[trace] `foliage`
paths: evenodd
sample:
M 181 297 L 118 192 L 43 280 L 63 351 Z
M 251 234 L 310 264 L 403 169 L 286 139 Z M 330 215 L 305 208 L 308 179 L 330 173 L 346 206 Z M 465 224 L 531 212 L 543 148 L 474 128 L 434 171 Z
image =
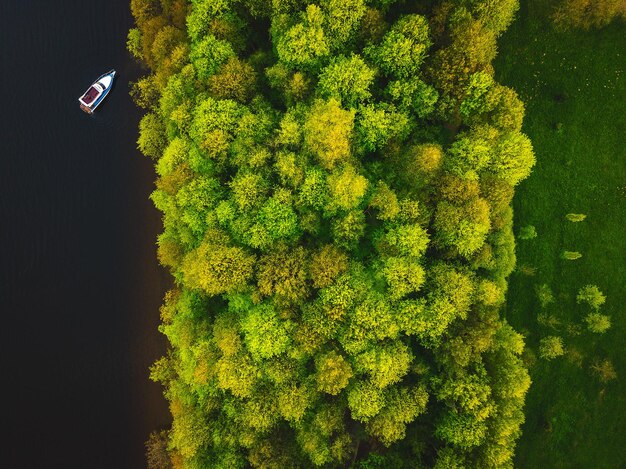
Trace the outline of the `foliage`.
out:
M 590 368 L 602 383 L 606 383 L 612 380 L 617 379 L 617 374 L 611 361 L 607 359 L 602 360 L 598 360 L 593 363 Z
M 533 239 L 537 237 L 537 232 L 535 226 L 531 225 L 528 225 L 521 228 L 519 234 L 519 238 L 523 240 L 529 240 Z
M 597 310 L 606 302 L 606 298 L 596 285 L 586 285 L 579 290 L 576 299 L 578 303 L 586 303 L 590 306 L 595 310 Z
M 567 260 L 575 260 L 579 259 L 583 256 L 580 252 L 574 251 L 570 251 L 564 250 L 561 255 L 562 259 Z
M 626 6 L 622 0 L 603 0 L 599 1 L 585 0 L 562 0 L 553 12 L 553 20 L 556 26 L 561 29 L 565 29 L 580 28 L 586 30 L 592 28 L 600 28 L 605 26 L 618 17 L 626 18 Z
M 554 294 L 552 290 L 548 284 L 543 284 L 536 287 L 536 291 L 537 297 L 542 308 L 546 308 L 549 305 L 555 302 Z
M 146 450 L 146 457 L 147 467 L 150 469 L 170 469 L 172 466 L 167 450 L 168 436 L 167 431 L 161 431 L 159 432 L 153 431 L 149 437 L 145 444 Z
M 560 356 L 564 355 L 565 351 L 563 344 L 562 338 L 555 336 L 549 336 L 541 339 L 539 347 L 539 353 L 540 357 L 549 360 L 553 359 Z
M 611 326 L 611 320 L 609 316 L 601 314 L 597 312 L 592 312 L 585 317 L 585 321 L 589 330 L 595 333 L 603 333 L 607 331 Z
M 164 0 L 160 2 L 133 0 L 137 28 L 129 33 L 128 49 L 152 69 L 152 75 L 137 82 L 132 93 L 139 104 L 149 110 L 140 127 L 139 148 L 154 159 L 158 177 L 152 200 L 163 213 L 164 232 L 158 239 L 158 257 L 176 279 L 176 288 L 165 300 L 162 329 L 172 345 L 168 355 L 153 366 L 152 377 L 163 383 L 173 416 L 167 447 L 175 467 L 347 467 L 400 467 L 407 461 L 436 461 L 436 466 L 508 467 L 523 418 L 521 411 L 530 380 L 519 358 L 524 340 L 498 315 L 515 262 L 511 204 L 515 185 L 528 176 L 535 159 L 529 139 L 520 131 L 524 107 L 515 92 L 497 83 L 490 71 L 497 37 L 510 22 L 518 3 L 475 0 L 448 5 L 448 18 L 436 29 L 427 5 L 396 4 L 389 0 L 322 0 L 308 4 L 298 1 Z
M 321 96 L 325 98 L 335 98 L 344 106 L 350 108 L 355 107 L 359 102 L 367 100 L 371 95 L 369 89 L 373 82 L 375 74 L 374 70 L 365 63 L 362 58 L 357 55 L 353 55 L 349 58 L 343 57 L 339 57 L 335 59 L 326 67 L 322 71 L 319 78 L 318 89 Z
M 575 222 L 580 222 L 586 219 L 586 215 L 584 214 L 568 213 L 565 217 L 568 221 Z

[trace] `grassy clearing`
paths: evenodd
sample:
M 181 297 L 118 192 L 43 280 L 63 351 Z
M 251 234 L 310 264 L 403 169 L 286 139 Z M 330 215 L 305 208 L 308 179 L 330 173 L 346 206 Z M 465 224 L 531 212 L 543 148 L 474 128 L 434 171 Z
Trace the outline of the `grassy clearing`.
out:
M 513 325 L 526 332 L 529 348 L 536 353 L 540 338 L 550 335 L 563 336 L 567 354 L 550 362 L 539 360 L 530 368 L 533 383 L 527 399 L 524 433 L 517 450 L 516 466 L 526 468 L 616 468 L 626 466 L 626 394 L 624 390 L 626 363 L 624 352 L 626 324 L 626 139 L 626 52 L 623 47 L 625 34 L 624 23 L 616 23 L 599 31 L 557 33 L 548 21 L 551 1 L 531 0 L 523 3 L 518 20 L 501 39 L 499 59 L 495 65 L 499 81 L 516 89 L 528 106 L 524 130 L 533 140 L 538 160 L 533 175 L 519 186 L 514 204 L 516 233 L 524 225 L 535 225 L 538 235 L 534 240 L 518 240 L 518 272 L 511 277 L 507 316 Z M 577 304 L 575 297 L 579 288 L 589 283 L 598 285 L 608 298 L 601 312 L 611 315 L 614 326 L 604 335 L 588 333 L 582 321 L 589 309 Z M 533 289 L 540 284 L 550 284 L 556 300 L 543 311 L 558 320 L 553 326 L 540 325 L 536 318 L 542 310 Z M 589 369 L 595 359 L 612 360 L 618 378 L 603 385 Z M 579 251 L 584 257 L 574 261 L 561 260 L 562 250 Z M 585 222 L 571 223 L 564 216 L 571 212 L 588 214 Z

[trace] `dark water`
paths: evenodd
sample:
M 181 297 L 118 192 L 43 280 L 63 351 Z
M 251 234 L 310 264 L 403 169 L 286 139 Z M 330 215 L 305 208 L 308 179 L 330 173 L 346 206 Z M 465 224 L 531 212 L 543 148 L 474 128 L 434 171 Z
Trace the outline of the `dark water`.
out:
M 157 331 L 159 305 L 169 277 L 156 265 L 154 242 L 160 227 L 160 217 L 147 198 L 152 187 L 153 173 L 150 162 L 138 153 L 135 143 L 139 113 L 128 96 L 128 82 L 142 73 L 125 51 L 125 34 L 132 23 L 127 0 L 0 0 L 0 276 L 1 432 L 0 468 L 144 468 L 143 442 L 151 430 L 167 424 L 168 416 L 160 387 L 147 379 L 147 366 L 163 352 L 164 341 Z M 119 72 L 115 88 L 92 118 L 80 111 L 76 100 L 95 78 L 114 67 Z

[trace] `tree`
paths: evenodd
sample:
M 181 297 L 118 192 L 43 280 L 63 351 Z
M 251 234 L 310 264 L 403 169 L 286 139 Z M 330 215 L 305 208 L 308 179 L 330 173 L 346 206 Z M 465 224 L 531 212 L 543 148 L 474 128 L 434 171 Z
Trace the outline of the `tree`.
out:
M 333 395 L 339 394 L 348 384 L 350 379 L 353 375 L 352 369 L 349 363 L 340 355 L 333 351 L 319 357 L 316 363 L 316 367 L 317 373 L 316 377 L 317 383 L 317 389 L 322 392 Z
M 165 129 L 163 123 L 156 114 L 148 113 L 141 120 L 139 126 L 139 138 L 137 142 L 138 147 L 143 154 L 153 159 L 156 159 L 160 157 L 167 143 L 165 133 Z
M 261 257 L 259 261 L 257 274 L 259 291 L 264 295 L 268 296 L 273 295 L 279 303 L 291 304 L 292 303 L 296 304 L 302 301 L 308 295 L 307 275 L 306 271 L 307 259 L 307 253 L 304 248 L 298 247 L 292 250 L 280 245 L 276 250 Z
M 209 78 L 208 87 L 212 95 L 218 99 L 232 99 L 241 102 L 246 102 L 250 100 L 255 91 L 257 78 L 254 68 L 249 64 L 235 57 L 230 57 L 227 62 L 220 66 L 216 73 Z
M 407 15 L 400 18 L 385 35 L 379 45 L 372 45 L 365 48 L 365 54 L 379 67 L 387 74 L 400 78 L 406 78 L 419 73 L 419 69 L 431 44 L 427 19 L 419 15 Z
M 368 180 L 363 176 L 351 165 L 344 165 L 342 168 L 334 172 L 329 175 L 327 181 L 330 199 L 327 209 L 331 212 L 335 210 L 349 210 L 357 207 L 365 195 L 368 187 Z
M 361 381 L 355 384 L 348 393 L 348 405 L 351 411 L 352 417 L 356 420 L 366 422 L 381 411 L 385 404 L 385 395 L 382 390 L 370 383 Z
M 434 112 L 439 96 L 435 88 L 418 78 L 407 79 L 391 81 L 386 90 L 392 101 L 397 104 L 398 108 L 402 111 L 408 111 L 413 113 L 420 118 L 425 118 L 429 116 Z
M 211 295 L 231 292 L 244 287 L 252 275 L 252 270 L 254 263 L 254 257 L 238 247 L 231 247 L 211 242 L 204 242 L 196 249 L 188 253 L 184 258 L 181 268 L 185 279 L 192 288 L 199 288 Z
M 348 256 L 341 250 L 331 244 L 327 244 L 311 257 L 310 272 L 314 287 L 319 288 L 325 288 L 332 284 L 336 278 L 348 270 Z
M 350 155 L 350 142 L 352 134 L 354 117 L 354 111 L 343 110 L 335 99 L 327 101 L 316 101 L 310 110 L 303 128 L 304 134 L 304 144 L 318 159 L 321 165 L 326 169 L 331 170 L 341 162 L 346 161 Z
M 554 303 L 555 299 L 552 290 L 548 284 L 543 284 L 536 287 L 536 291 L 537 297 L 542 308 L 546 308 L 549 304 Z
M 580 289 L 576 297 L 577 303 L 586 303 L 590 306 L 595 310 L 597 310 L 606 302 L 606 298 L 596 285 L 586 285 Z
M 283 190 L 278 191 L 264 203 L 259 212 L 259 221 L 265 229 L 269 237 L 273 240 L 290 240 L 296 237 L 299 233 L 298 218 L 292 206 L 290 192 Z
M 172 466 L 167 450 L 167 446 L 168 436 L 167 431 L 163 430 L 159 432 L 153 431 L 145 443 L 146 453 L 146 461 L 149 469 L 170 469 Z
M 523 227 L 520 230 L 518 237 L 523 240 L 529 240 L 533 239 L 537 237 L 537 234 L 535 226 L 531 225 L 527 225 Z
M 418 224 L 397 224 L 389 227 L 379 238 L 377 244 L 377 248 L 382 255 L 389 256 L 401 256 L 409 258 L 414 261 L 425 253 L 429 243 L 429 236 L 427 231 Z
M 395 341 L 388 343 L 373 347 L 357 355 L 355 360 L 357 372 L 368 374 L 371 384 L 381 389 L 401 381 L 402 378 L 408 373 L 413 357 L 406 345 L 399 341 Z
M 585 30 L 592 28 L 600 28 L 607 25 L 616 18 L 620 16 L 626 19 L 626 7 L 623 1 L 619 0 L 604 0 L 600 1 L 580 0 L 562 0 L 555 10 L 552 18 L 557 28 L 567 30 L 567 29 L 578 28 Z
M 169 25 L 167 25 L 159 31 L 155 37 L 150 50 L 152 59 L 155 63 L 155 67 L 162 67 L 167 59 L 175 48 L 185 40 L 185 33 L 176 27 Z
M 377 217 L 382 220 L 392 220 L 398 216 L 400 212 L 400 205 L 397 197 L 394 191 L 391 190 L 383 181 L 379 181 L 374 189 L 374 193 L 370 201 L 369 206 L 378 210 Z
M 567 260 L 576 260 L 581 258 L 582 254 L 579 252 L 574 251 L 570 251 L 564 250 L 561 255 L 562 259 Z
M 289 331 L 291 326 L 289 322 L 281 321 L 278 316 L 274 308 L 268 304 L 263 304 L 250 309 L 247 314 L 241 321 L 241 328 L 244 334 L 244 338 L 246 346 L 254 360 L 258 361 L 276 356 L 285 352 L 289 346 L 290 342 Z
M 428 401 L 428 394 L 424 386 L 417 386 L 410 388 L 404 387 L 398 389 L 394 388 L 388 393 L 387 404 L 380 413 L 367 422 L 366 426 L 369 432 L 381 441 L 384 445 L 388 447 L 395 442 L 401 440 L 405 437 L 407 424 L 411 423 L 415 418 L 426 410 L 426 405 Z
M 565 217 L 568 221 L 575 222 L 580 222 L 586 219 L 586 215 L 584 214 L 568 213 Z
M 329 65 L 323 69 L 319 76 L 318 89 L 320 96 L 326 99 L 334 98 L 344 106 L 350 108 L 354 108 L 359 102 L 367 100 L 371 95 L 369 89 L 373 82 L 375 74 L 374 70 L 367 65 L 359 55 L 353 55 L 349 57 L 340 56 L 339 58 L 333 59 Z
M 443 117 L 458 124 L 458 106 L 465 96 L 469 79 L 474 73 L 488 70 L 488 66 L 496 54 L 496 35 L 494 31 L 486 28 L 482 22 L 474 19 L 468 11 L 462 8 L 453 9 L 448 21 L 449 25 L 449 45 L 440 49 L 434 53 L 433 60 L 429 61 L 428 72 L 441 96 L 439 114 Z
M 519 3 L 515 0 L 471 0 L 470 5 L 477 18 L 484 24 L 486 28 L 492 30 L 495 34 L 499 34 L 506 30 L 513 20 L 516 13 L 519 7 Z
M 391 105 L 366 105 L 359 108 L 356 123 L 356 132 L 360 147 L 367 151 L 374 151 L 382 148 L 386 145 L 393 139 L 403 140 L 410 129 L 410 122 L 407 115 L 398 111 Z
M 494 157 L 491 168 L 498 176 L 513 186 L 528 176 L 535 163 L 535 158 L 531 142 L 528 137 L 523 134 L 516 132 L 512 132 L 502 136 L 499 141 L 494 153 Z
M 565 352 L 562 339 L 556 336 L 549 336 L 541 339 L 539 347 L 539 353 L 540 357 L 547 360 L 551 360 L 560 356 L 564 355 Z
M 455 411 L 448 411 L 437 425 L 435 431 L 435 435 L 439 438 L 445 441 L 463 449 L 468 449 L 480 445 L 485 439 L 487 432 L 487 426 L 485 422 L 477 419 L 472 415 Z
M 592 312 L 585 317 L 585 321 L 589 330 L 595 333 L 603 333 L 607 331 L 611 326 L 611 320 L 609 316 L 601 314 L 597 312 Z
M 208 35 L 193 47 L 190 54 L 190 58 L 196 70 L 198 77 L 202 80 L 206 80 L 218 71 L 219 67 L 226 63 L 229 59 L 234 57 L 235 54 L 230 43 L 226 41 L 218 39 L 213 35 Z
M 447 153 L 444 162 L 445 167 L 449 172 L 465 179 L 478 179 L 478 174 L 490 164 L 494 158 L 493 149 L 488 140 L 477 137 L 471 133 L 459 135 L 456 141 L 452 144 Z
M 483 245 L 490 228 L 489 211 L 489 206 L 484 199 L 476 198 L 460 206 L 454 205 L 445 201 L 439 202 L 435 215 L 434 226 L 436 230 L 435 239 L 444 247 L 456 248 L 460 255 L 467 257 L 479 250 Z
M 361 22 L 360 28 L 358 32 L 360 41 L 366 44 L 376 43 L 380 41 L 386 32 L 388 25 L 385 21 L 382 11 L 379 9 L 370 7 L 366 7 Z
M 310 4 L 301 15 L 300 21 L 283 33 L 277 36 L 275 40 L 276 44 L 276 50 L 281 61 L 290 66 L 311 69 L 315 69 L 319 67 L 320 63 L 320 59 L 328 55 L 330 51 L 329 42 L 324 31 L 323 24 L 325 19 L 322 11 L 316 4 Z
M 617 378 L 617 374 L 612 363 L 608 358 L 603 360 L 596 360 L 590 367 L 592 371 L 596 374 L 598 378 L 602 383 L 606 383 Z
M 127 38 L 127 49 L 136 59 L 141 60 L 142 58 L 141 35 L 141 31 L 137 28 L 131 28 L 128 33 Z
M 355 35 L 366 8 L 364 0 L 321 0 L 320 5 L 325 14 L 324 29 L 327 35 L 331 49 L 336 50 L 341 50 L 351 38 Z
M 443 150 L 438 144 L 422 144 L 408 148 L 404 156 L 402 176 L 407 181 L 407 185 L 412 185 L 418 181 L 428 180 L 436 175 L 443 161 Z

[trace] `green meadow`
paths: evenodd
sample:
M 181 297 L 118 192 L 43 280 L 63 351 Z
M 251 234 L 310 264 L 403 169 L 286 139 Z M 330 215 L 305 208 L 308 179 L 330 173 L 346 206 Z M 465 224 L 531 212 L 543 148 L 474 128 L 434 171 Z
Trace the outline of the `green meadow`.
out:
M 495 64 L 496 76 L 500 82 L 517 90 L 527 109 L 524 130 L 531 137 L 537 156 L 537 164 L 530 178 L 519 185 L 514 201 L 516 234 L 523 226 L 534 225 L 538 237 L 517 242 L 517 271 L 511 276 L 506 315 L 512 325 L 525 333 L 528 349 L 526 357 L 533 382 L 526 400 L 526 422 L 518 445 L 515 466 L 526 468 L 625 468 L 626 402 L 626 361 L 624 357 L 626 256 L 626 58 L 624 22 L 616 22 L 600 30 L 564 32 L 555 31 L 549 20 L 551 3 L 544 0 L 523 1 L 518 18 L 499 41 L 499 56 Z M 588 284 L 596 284 L 608 299 L 599 311 L 612 317 L 612 327 L 604 334 L 590 333 L 582 320 L 591 308 L 576 302 L 577 290 Z M 540 338 L 559 335 L 564 341 L 565 355 L 549 361 L 539 358 L 538 347 Z M 592 367 L 607 359 L 612 363 L 617 377 L 603 382 Z M 554 302 L 542 308 L 535 293 L 536 287 L 545 283 L 553 290 Z M 564 218 L 567 213 L 587 214 L 585 221 L 574 223 Z M 583 255 L 577 260 L 562 260 L 562 251 L 576 251 Z

